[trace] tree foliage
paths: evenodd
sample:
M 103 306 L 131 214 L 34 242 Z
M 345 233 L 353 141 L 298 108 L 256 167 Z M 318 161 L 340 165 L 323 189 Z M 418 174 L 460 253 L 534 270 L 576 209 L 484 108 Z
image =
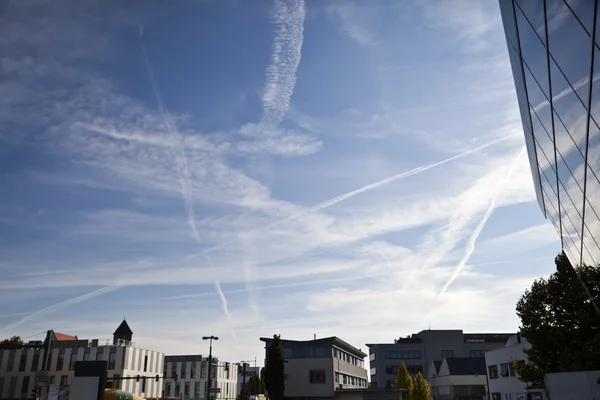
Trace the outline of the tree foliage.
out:
M 269 399 L 274 400 L 284 400 L 285 378 L 283 350 L 280 339 L 280 335 L 274 335 L 274 338 L 267 350 L 267 356 L 264 375 L 264 381 L 266 390 L 267 390 Z
M 0 342 L 0 349 L 17 349 L 22 348 L 25 344 L 23 340 L 18 336 L 13 336 L 13 337 L 5 339 L 1 341 Z
M 260 378 L 257 374 L 252 374 L 254 375 L 251 375 L 248 381 L 242 389 L 242 394 L 247 396 L 252 395 L 262 394 L 263 392 L 263 385 Z
M 545 373 L 568 372 L 600 369 L 600 295 L 600 268 L 584 265 L 573 267 L 563 252 L 555 258 L 556 270 L 548 279 L 541 278 L 534 281 L 530 289 L 526 290 L 517 303 L 516 311 L 521 321 L 521 333 L 532 347 L 524 350 L 527 356 L 527 362 L 516 369 L 521 381 L 528 383 L 529 388 L 543 388 L 543 377 Z
M 414 386 L 411 400 L 432 400 L 430 393 L 430 387 L 426 379 L 422 375 L 420 371 L 414 380 Z
M 403 400 L 413 400 L 412 396 L 414 387 L 413 380 L 405 364 L 402 362 L 397 371 L 397 375 L 392 385 L 394 389 L 395 388 L 403 389 L 407 389 L 407 392 L 404 392 L 402 395 Z

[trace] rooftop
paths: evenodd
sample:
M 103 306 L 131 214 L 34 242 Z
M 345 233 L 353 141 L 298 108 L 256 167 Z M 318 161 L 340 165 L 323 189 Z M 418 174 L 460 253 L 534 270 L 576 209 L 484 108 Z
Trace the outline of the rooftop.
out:
M 329 337 L 317 339 L 301 341 L 297 340 L 292 340 L 280 339 L 282 346 L 298 347 L 311 346 L 324 346 L 322 347 L 334 346 L 338 348 L 349 352 L 358 357 L 362 357 L 363 358 L 368 356 L 362 350 L 355 347 L 335 336 Z M 259 339 L 267 344 L 267 345 L 273 341 L 273 338 L 268 338 L 262 337 Z

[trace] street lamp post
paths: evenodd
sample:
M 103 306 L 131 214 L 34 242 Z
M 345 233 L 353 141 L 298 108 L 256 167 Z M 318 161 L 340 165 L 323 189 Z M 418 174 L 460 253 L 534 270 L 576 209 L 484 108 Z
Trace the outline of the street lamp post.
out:
M 209 350 L 208 370 L 207 371 L 208 375 L 207 377 L 207 381 L 206 400 L 210 400 L 210 394 L 212 383 L 212 375 L 211 377 L 212 369 L 212 344 L 213 340 L 219 340 L 219 338 L 215 336 L 211 335 L 212 336 L 205 336 L 201 338 L 204 340 L 208 340 L 210 341 Z

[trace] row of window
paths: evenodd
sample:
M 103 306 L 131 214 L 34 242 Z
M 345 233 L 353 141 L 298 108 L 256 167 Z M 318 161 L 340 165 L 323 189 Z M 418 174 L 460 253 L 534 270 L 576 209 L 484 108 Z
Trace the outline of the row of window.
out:
M 422 358 L 420 350 L 390 350 L 385 352 L 385 359 L 420 359 Z M 483 350 L 470 350 L 468 355 L 472 358 L 480 358 L 484 357 L 485 351 Z M 441 350 L 441 358 L 454 358 L 454 350 Z
M 326 358 L 333 357 L 357 366 L 364 367 L 364 360 L 340 349 L 329 347 L 283 347 L 284 359 L 301 358 Z
M 385 358 L 388 359 L 421 359 L 421 350 L 388 350 L 390 351 L 385 351 Z
M 355 356 L 334 347 L 333 352 L 334 357 L 354 365 L 364 368 L 364 360 L 361 358 Z
M 73 349 L 68 360 L 64 360 L 66 356 L 64 348 L 57 353 L 52 351 L 50 360 L 46 360 L 47 366 L 42 365 L 44 361 L 42 350 L 22 349 L 17 365 L 15 358 L 18 350 L 6 351 L 0 351 L 0 365 L 2 365 L 3 357 L 7 357 L 6 371 L 11 372 L 15 371 L 15 367 L 18 372 L 34 372 L 48 369 L 59 371 L 74 370 L 76 361 L 90 361 L 92 357 L 89 348 L 86 348 L 82 357 L 78 357 L 77 349 Z M 117 353 L 117 347 L 111 347 L 108 356 L 108 369 L 113 371 L 116 367 Z M 148 372 L 149 364 L 149 357 L 139 352 L 139 359 L 138 368 L 143 370 L 143 372 Z M 95 356 L 95 361 L 100 361 L 104 360 L 103 348 L 99 348 Z M 135 361 L 132 356 L 129 368 L 135 370 Z M 28 366 L 28 359 L 32 351 L 31 364 Z
M 407 369 L 409 373 L 415 375 L 419 373 L 420 371 L 422 374 L 422 365 L 406 365 Z M 398 371 L 399 365 L 386 365 L 386 374 L 389 374 L 396 375 Z
M 71 353 L 69 363 L 65 364 L 65 355 L 63 351 L 59 352 L 55 357 L 53 352 L 46 368 L 42 365 L 43 361 L 40 350 L 34 352 L 31 365 L 27 369 L 27 363 L 29 352 L 25 351 L 22 351 L 17 368 L 17 372 L 34 372 L 47 369 L 59 371 L 64 371 L 68 365 L 68 370 L 74 370 L 75 363 L 77 361 L 77 353 Z M 14 371 L 15 365 L 15 357 L 16 351 L 8 351 L 7 368 L 7 372 L 11 372 Z M 116 348 L 114 352 L 110 351 L 109 356 L 108 369 L 114 369 L 116 360 Z M 83 356 L 83 361 L 90 361 L 90 353 L 86 352 Z M 95 359 L 99 361 L 103 360 L 103 353 L 98 352 Z M 4 352 L 0 352 L 0 365 L 2 361 L 2 356 Z M 146 370 L 147 356 L 146 357 L 146 361 L 144 371 Z
M 368 385 L 367 379 L 346 374 L 339 372 L 335 372 L 335 379 L 337 384 L 366 388 Z
M 179 397 L 188 398 L 192 397 L 197 398 L 201 398 L 205 396 L 207 389 L 208 381 L 202 382 L 182 382 L 176 382 L 173 384 L 170 382 L 165 382 L 163 396 L 167 397 L 172 396 Z M 230 382 L 224 382 L 222 388 L 225 392 L 220 395 L 227 398 L 232 397 L 233 393 L 237 390 L 234 384 Z M 213 384 L 217 387 L 218 383 L 213 380 Z M 170 393 L 173 387 L 174 393 Z M 181 391 L 183 386 L 183 392 Z
M 199 370 L 197 367 L 197 363 L 192 361 L 190 369 L 188 375 L 187 363 L 183 362 L 181 364 L 181 372 L 179 376 L 177 373 L 177 363 L 172 363 L 169 370 L 170 374 L 167 374 L 167 367 L 165 364 L 164 372 L 164 376 L 170 378 L 177 380 L 180 379 L 184 380 L 191 379 L 206 378 L 208 367 L 208 361 L 203 361 L 198 363 L 200 366 Z M 216 373 L 219 367 L 215 366 L 211 369 L 211 377 L 214 378 L 216 377 Z M 229 375 L 230 371 L 225 371 L 226 375 L 226 379 L 230 379 Z
M 332 357 L 332 347 L 284 347 L 283 351 L 284 353 L 284 358 L 288 359 L 295 358 L 311 358 Z
M 500 377 L 512 377 L 516 376 L 516 372 L 513 365 L 513 362 L 506 363 L 500 363 L 500 369 L 498 369 L 498 365 L 492 365 L 488 366 L 488 375 L 489 379 L 497 379 Z M 520 367 L 525 364 L 525 360 L 520 360 L 516 362 Z

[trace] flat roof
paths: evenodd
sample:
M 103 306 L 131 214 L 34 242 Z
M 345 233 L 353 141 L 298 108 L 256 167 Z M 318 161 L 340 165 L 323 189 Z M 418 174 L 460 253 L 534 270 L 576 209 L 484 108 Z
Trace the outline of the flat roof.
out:
M 366 357 L 369 355 L 360 350 L 335 336 L 323 338 L 303 341 L 297 340 L 292 340 L 280 339 L 282 345 L 288 344 L 288 345 L 300 347 L 309 346 L 334 346 L 360 357 Z M 269 343 L 273 341 L 273 338 L 269 338 L 261 337 L 260 340 L 266 343 Z

